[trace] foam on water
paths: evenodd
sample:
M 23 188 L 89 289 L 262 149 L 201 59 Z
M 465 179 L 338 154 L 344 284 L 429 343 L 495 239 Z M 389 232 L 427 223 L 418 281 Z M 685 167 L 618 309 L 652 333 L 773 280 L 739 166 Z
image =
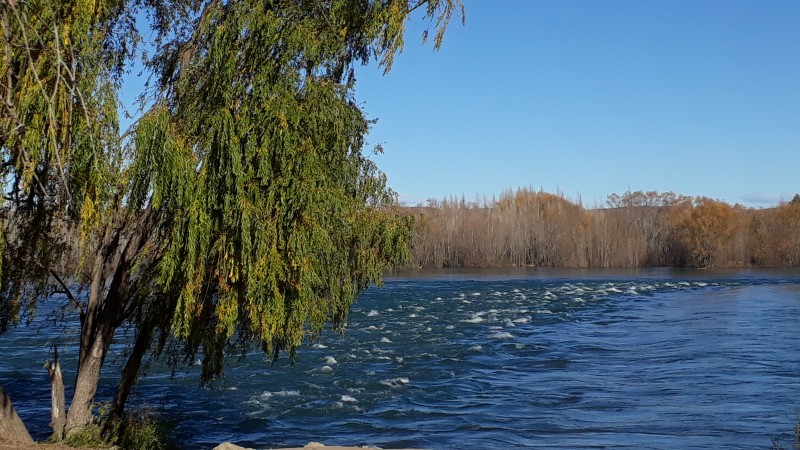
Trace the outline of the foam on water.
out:
M 484 322 L 486 320 L 481 315 L 477 314 L 473 314 L 472 318 L 462 320 L 461 322 L 475 324 Z
M 265 391 L 253 398 L 264 401 L 269 400 L 274 397 L 300 397 L 300 391 L 296 390 L 281 390 L 279 391 Z
M 385 448 L 523 448 L 530 445 L 545 448 L 766 448 L 781 432 L 790 446 L 795 405 L 785 399 L 795 397 L 800 381 L 800 350 L 796 344 L 796 317 L 800 316 L 800 293 L 771 282 L 740 280 L 704 280 L 705 271 L 688 280 L 655 276 L 639 279 L 603 278 L 578 280 L 541 276 L 506 280 L 436 279 L 388 280 L 384 289 L 369 289 L 360 297 L 344 335 L 325 330 L 319 341 L 301 345 L 296 362 L 283 357 L 266 365 L 261 354 L 228 364 L 222 384 L 197 390 L 199 368 L 192 366 L 172 377 L 169 369 L 154 367 L 141 383 L 135 403 L 165 405 L 164 416 L 177 425 L 171 436 L 175 448 L 204 449 L 230 439 L 254 448 L 303 446 L 302 437 L 324 436 L 333 442 L 362 443 Z M 0 367 L 4 389 L 24 392 L 41 373 L 39 361 L 48 357 L 4 347 Z M 47 416 L 14 397 L 38 439 L 48 436 Z M 7 360 L 18 355 L 32 359 L 16 366 L 33 369 L 9 370 Z M 3 343 L 15 342 L 10 334 Z M 49 402 L 46 388 L 41 398 Z
M 386 386 L 393 388 L 401 387 L 410 383 L 409 378 L 405 377 L 390 378 L 392 379 L 381 380 L 379 383 Z
M 515 337 L 514 335 L 508 332 L 498 332 L 491 335 L 491 338 L 496 339 L 514 339 Z

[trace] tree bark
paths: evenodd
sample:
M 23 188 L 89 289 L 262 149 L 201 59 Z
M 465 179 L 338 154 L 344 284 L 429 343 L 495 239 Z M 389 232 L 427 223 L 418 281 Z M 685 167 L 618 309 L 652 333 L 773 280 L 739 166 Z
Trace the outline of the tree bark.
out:
M 80 359 L 78 372 L 75 384 L 75 389 L 67 416 L 66 436 L 68 436 L 83 429 L 91 423 L 94 401 L 100 377 L 100 372 L 109 348 L 113 332 L 115 328 L 105 320 L 98 320 L 99 323 L 87 349 Z
M 113 241 L 110 230 L 106 230 L 101 249 L 97 253 L 92 269 L 92 277 L 86 314 L 82 317 L 80 341 L 79 361 L 74 392 L 67 416 L 66 435 L 68 436 L 83 429 L 91 423 L 93 405 L 102 365 L 110 343 L 110 337 L 104 342 L 103 335 L 100 331 L 103 321 L 101 298 L 105 280 L 103 274 L 106 258 Z
M 3 390 L 2 386 L 0 386 L 0 442 L 29 443 L 34 442 L 30 436 L 24 424 L 18 415 L 10 399 Z
M 52 404 L 51 411 L 51 421 L 50 425 L 53 430 L 53 439 L 60 442 L 64 437 L 66 422 L 65 394 L 64 385 L 58 358 L 57 347 L 55 347 L 54 356 L 54 361 L 49 363 L 47 367 L 51 384 L 51 400 Z
M 146 241 L 143 231 L 151 217 L 149 208 L 141 219 L 131 237 L 127 239 L 122 238 L 122 229 L 106 232 L 102 248 L 96 257 L 92 272 L 92 279 L 87 310 L 81 328 L 81 340 L 78 371 L 76 379 L 74 393 L 67 417 L 66 436 L 87 427 L 92 422 L 92 410 L 103 364 L 109 349 L 114 332 L 126 317 L 125 308 L 131 286 L 129 270 L 132 262 Z M 107 261 L 112 277 L 105 296 L 101 294 L 106 286 L 105 268 Z
M 137 380 L 143 358 L 146 353 L 150 348 L 153 335 L 154 328 L 149 322 L 141 325 L 137 333 L 137 338 L 130 355 L 122 372 L 121 379 L 110 412 L 109 422 L 122 419 L 124 415 L 124 411 L 125 405 L 133 387 Z

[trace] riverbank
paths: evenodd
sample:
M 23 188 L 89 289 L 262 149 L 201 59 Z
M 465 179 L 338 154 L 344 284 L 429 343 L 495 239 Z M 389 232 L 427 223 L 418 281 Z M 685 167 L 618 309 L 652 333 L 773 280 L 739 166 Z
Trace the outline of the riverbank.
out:
M 85 448 L 77 449 L 72 447 L 56 444 L 36 443 L 30 444 L 8 443 L 0 442 L 0 450 L 102 450 L 100 449 L 93 449 Z

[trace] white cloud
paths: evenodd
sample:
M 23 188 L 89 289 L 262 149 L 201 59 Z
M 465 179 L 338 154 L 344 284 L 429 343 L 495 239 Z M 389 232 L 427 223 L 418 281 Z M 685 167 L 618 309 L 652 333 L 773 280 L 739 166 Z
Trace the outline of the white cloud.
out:
M 745 203 L 763 205 L 776 205 L 783 201 L 788 201 L 792 196 L 786 193 L 776 194 L 755 191 L 744 195 L 741 198 Z

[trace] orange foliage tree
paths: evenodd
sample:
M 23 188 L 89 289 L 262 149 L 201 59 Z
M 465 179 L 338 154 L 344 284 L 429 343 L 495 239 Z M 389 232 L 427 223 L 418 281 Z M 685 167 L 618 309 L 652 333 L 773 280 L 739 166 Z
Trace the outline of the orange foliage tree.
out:
M 463 199 L 430 200 L 426 207 L 410 208 L 418 217 L 412 251 L 418 267 L 554 266 L 563 267 L 632 267 L 655 266 L 730 267 L 800 265 L 800 196 L 794 201 L 774 208 L 758 210 L 704 197 L 693 198 L 669 192 L 664 193 L 636 191 L 609 195 L 606 208 L 588 209 L 561 196 L 524 188 L 504 193 L 497 199 L 468 202 Z

